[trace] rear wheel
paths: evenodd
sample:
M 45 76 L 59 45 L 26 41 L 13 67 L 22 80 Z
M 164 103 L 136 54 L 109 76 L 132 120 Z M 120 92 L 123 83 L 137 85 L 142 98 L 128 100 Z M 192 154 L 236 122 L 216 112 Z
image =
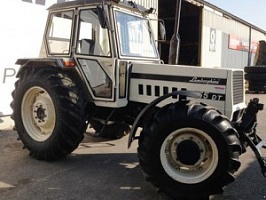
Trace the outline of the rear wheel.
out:
M 139 142 L 139 146 L 138 150 L 140 163 L 142 169 L 146 175 L 148 180 L 172 198 L 181 199 L 205 199 L 212 194 L 221 193 L 223 187 L 233 181 L 234 179 L 232 174 L 239 168 L 240 164 L 238 160 L 241 150 L 237 136 L 228 119 L 212 108 L 199 104 L 186 105 L 179 103 L 164 108 L 155 115 L 143 129 Z
M 58 69 L 46 67 L 48 68 L 25 69 L 16 83 L 14 92 L 12 93 L 13 99 L 11 106 L 13 109 L 13 113 L 12 118 L 14 119 L 16 128 L 20 138 L 32 156 L 38 159 L 51 160 L 60 158 L 67 155 L 77 148 L 79 144 L 83 139 L 83 135 L 86 129 L 86 115 L 85 111 L 86 103 L 82 95 L 82 92 L 71 78 L 69 74 Z

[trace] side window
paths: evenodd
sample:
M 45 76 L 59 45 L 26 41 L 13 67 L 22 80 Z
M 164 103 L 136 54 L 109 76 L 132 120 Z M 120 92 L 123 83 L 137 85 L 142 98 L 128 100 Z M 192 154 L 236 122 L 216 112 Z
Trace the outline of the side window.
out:
M 48 44 L 48 50 L 50 54 L 69 54 L 70 50 L 71 34 L 73 18 L 73 11 L 66 11 L 64 12 L 52 13 L 50 17 L 50 21 L 48 29 L 46 36 L 47 46 Z
M 80 54 L 88 55 L 103 56 L 111 56 L 110 50 L 110 46 L 108 33 L 108 29 L 105 29 L 100 26 L 99 18 L 98 17 L 97 11 L 94 7 L 93 9 L 83 10 L 80 13 L 79 25 L 78 40 L 78 44 L 77 53 Z

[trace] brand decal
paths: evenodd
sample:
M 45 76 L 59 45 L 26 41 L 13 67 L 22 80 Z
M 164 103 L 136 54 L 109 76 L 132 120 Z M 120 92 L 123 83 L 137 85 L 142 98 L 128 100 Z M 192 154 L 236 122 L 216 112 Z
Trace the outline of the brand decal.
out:
M 226 79 L 214 78 L 205 77 L 187 76 L 164 75 L 154 74 L 149 74 L 135 73 L 131 73 L 131 78 L 138 79 L 143 79 L 161 81 L 179 82 L 195 84 L 217 85 L 224 86 L 226 85 L 227 81 Z
M 217 101 L 225 101 L 225 94 L 221 94 L 208 92 L 203 92 L 201 98 L 203 99 Z
M 206 84 L 216 85 L 220 85 L 220 79 L 210 78 L 202 78 L 194 77 L 190 80 L 188 81 L 191 83 Z

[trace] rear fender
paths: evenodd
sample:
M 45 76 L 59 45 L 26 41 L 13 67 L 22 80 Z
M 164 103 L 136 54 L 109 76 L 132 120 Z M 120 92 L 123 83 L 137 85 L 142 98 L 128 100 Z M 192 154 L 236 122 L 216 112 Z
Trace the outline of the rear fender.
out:
M 133 124 L 131 131 L 129 135 L 128 144 L 128 148 L 130 148 L 131 144 L 136 137 L 135 137 L 138 126 L 140 121 L 147 113 L 149 111 L 153 108 L 158 104 L 166 99 L 171 97 L 174 96 L 179 96 L 179 101 L 183 100 L 184 97 L 199 98 L 203 95 L 202 94 L 201 92 L 191 91 L 174 91 L 174 92 L 166 94 L 152 101 L 151 103 L 144 107 L 144 108 L 139 114 L 136 118 Z
M 65 67 L 63 60 L 58 58 L 39 58 L 35 59 L 18 59 L 15 64 L 20 65 L 22 65 L 21 66 L 17 74 L 17 76 L 18 78 L 23 70 L 24 69 L 28 67 L 40 67 L 47 66 L 54 67 L 58 67 L 62 68 Z

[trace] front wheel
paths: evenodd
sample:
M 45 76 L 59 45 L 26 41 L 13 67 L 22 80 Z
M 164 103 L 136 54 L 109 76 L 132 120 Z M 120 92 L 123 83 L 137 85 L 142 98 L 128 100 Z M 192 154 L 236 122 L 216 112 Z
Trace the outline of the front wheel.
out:
M 148 180 L 172 198 L 181 199 L 203 199 L 212 194 L 221 193 L 223 187 L 234 180 L 232 175 L 239 167 L 238 157 L 241 153 L 241 148 L 235 131 L 232 127 L 228 119 L 214 109 L 202 104 L 188 104 L 178 103 L 161 109 L 144 127 L 140 137 L 138 150 L 140 163 L 142 169 L 146 175 Z

